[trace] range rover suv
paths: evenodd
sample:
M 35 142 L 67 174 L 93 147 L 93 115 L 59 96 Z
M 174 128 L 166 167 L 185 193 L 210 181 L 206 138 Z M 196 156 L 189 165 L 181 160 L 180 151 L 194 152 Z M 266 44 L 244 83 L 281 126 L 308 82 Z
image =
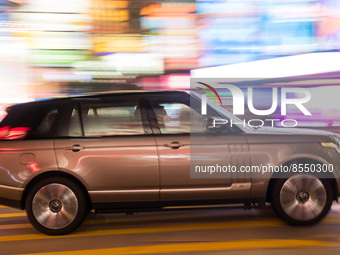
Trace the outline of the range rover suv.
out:
M 320 221 L 328 212 L 333 201 L 338 199 L 340 188 L 339 170 L 340 156 L 339 137 L 331 133 L 294 129 L 254 129 L 240 125 L 241 121 L 225 110 L 208 104 L 206 115 L 201 115 L 200 96 L 180 91 L 131 91 L 97 95 L 63 98 L 27 103 L 9 107 L 7 115 L 0 124 L 0 204 L 26 210 L 29 221 L 40 232 L 51 235 L 60 235 L 70 233 L 80 226 L 89 211 L 129 212 L 160 209 L 170 206 L 222 204 L 232 203 L 259 204 L 271 203 L 277 215 L 290 224 L 307 225 Z M 232 126 L 214 125 L 217 118 L 227 120 L 234 119 L 236 124 Z

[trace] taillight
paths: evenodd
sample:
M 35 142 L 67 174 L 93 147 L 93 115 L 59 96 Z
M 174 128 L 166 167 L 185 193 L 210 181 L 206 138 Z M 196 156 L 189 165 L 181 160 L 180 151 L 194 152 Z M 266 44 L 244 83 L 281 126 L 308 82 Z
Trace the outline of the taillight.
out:
M 25 139 L 30 129 L 29 127 L 17 127 L 11 128 L 10 126 L 6 126 L 1 128 L 0 129 L 0 139 L 3 140 L 16 140 Z
M 10 130 L 10 126 L 3 126 L 5 127 L 1 127 L 0 130 L 0 137 L 1 141 L 2 139 L 6 139 L 6 138 L 9 134 Z

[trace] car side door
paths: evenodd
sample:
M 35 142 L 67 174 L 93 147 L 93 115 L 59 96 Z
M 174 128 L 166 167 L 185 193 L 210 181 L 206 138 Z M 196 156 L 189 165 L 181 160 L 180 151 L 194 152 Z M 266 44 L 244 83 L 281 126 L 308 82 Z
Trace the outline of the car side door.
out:
M 160 170 L 160 201 L 194 200 L 204 200 L 238 198 L 249 196 L 250 186 L 250 178 L 238 172 L 227 171 L 213 175 L 206 171 L 207 167 L 213 166 L 217 167 L 232 166 L 238 170 L 241 165 L 250 165 L 250 159 L 248 145 L 244 134 L 236 129 L 231 129 L 227 132 L 220 134 L 212 134 L 207 131 L 207 120 L 214 115 L 219 114 L 215 111 L 209 110 L 211 116 L 202 116 L 198 110 L 199 102 L 190 103 L 190 95 L 186 93 L 179 93 L 178 95 L 150 96 L 149 99 L 151 109 L 149 113 L 158 151 Z

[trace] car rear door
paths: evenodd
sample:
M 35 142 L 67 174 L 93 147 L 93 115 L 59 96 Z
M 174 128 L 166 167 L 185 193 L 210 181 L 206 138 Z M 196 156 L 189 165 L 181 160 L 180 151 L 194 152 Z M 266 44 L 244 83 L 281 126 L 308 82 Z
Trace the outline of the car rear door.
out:
M 103 203 L 113 202 L 159 201 L 159 173 L 157 152 L 155 142 L 150 130 L 145 111 L 139 101 L 138 96 L 130 96 L 119 95 L 111 97 L 100 97 L 75 100 L 63 122 L 63 127 L 55 143 L 55 148 L 58 165 L 60 169 L 73 175 L 80 179 L 85 185 L 95 206 L 103 207 Z

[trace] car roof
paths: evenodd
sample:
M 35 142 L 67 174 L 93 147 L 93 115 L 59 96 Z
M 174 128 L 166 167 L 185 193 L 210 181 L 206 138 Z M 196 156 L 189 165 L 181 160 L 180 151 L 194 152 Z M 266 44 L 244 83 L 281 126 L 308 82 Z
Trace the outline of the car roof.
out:
M 134 94 L 138 95 L 145 94 L 170 94 L 168 95 L 175 93 L 189 93 L 185 91 L 175 90 L 119 90 L 117 91 L 110 91 L 90 93 L 88 94 L 76 96 L 71 96 L 71 98 L 80 98 L 93 97 L 104 96 L 102 97 L 126 94 L 130 95 Z
M 74 95 L 62 97 L 52 98 L 45 98 L 34 101 L 29 102 L 20 104 L 18 104 L 8 107 L 10 108 L 15 107 L 13 108 L 26 106 L 30 105 L 41 104 L 52 102 L 57 103 L 62 103 L 66 101 L 73 100 L 89 99 L 100 98 L 107 98 L 118 95 L 121 96 L 127 95 L 131 96 L 138 95 L 162 95 L 185 94 L 189 94 L 189 92 L 188 91 L 180 90 L 119 90 L 115 91 L 101 92 L 90 93 L 82 95 Z

